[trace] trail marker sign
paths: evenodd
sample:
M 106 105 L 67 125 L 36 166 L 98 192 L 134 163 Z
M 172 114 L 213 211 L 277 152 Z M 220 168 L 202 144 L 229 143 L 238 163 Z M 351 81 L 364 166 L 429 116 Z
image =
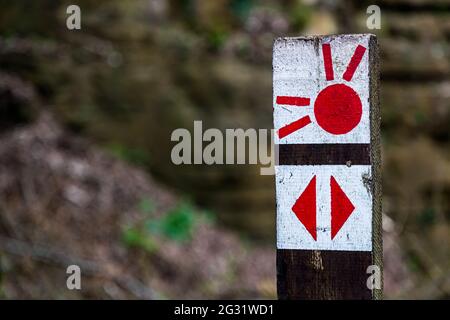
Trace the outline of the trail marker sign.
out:
M 275 139 L 279 154 L 276 169 L 278 294 L 280 298 L 331 299 L 369 299 L 381 297 L 381 291 L 367 288 L 367 268 L 372 265 L 382 266 L 379 127 L 380 121 L 378 95 L 379 75 L 377 42 L 372 34 L 293 38 L 280 38 L 275 41 L 273 55 L 273 92 Z

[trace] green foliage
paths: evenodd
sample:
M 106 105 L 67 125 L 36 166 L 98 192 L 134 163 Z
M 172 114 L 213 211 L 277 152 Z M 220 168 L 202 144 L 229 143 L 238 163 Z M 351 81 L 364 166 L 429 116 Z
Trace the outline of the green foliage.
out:
M 123 232 L 122 237 L 122 241 L 126 246 L 140 248 L 150 253 L 155 252 L 158 246 L 153 238 L 146 232 L 145 228 L 142 227 L 142 223 L 139 223 L 135 226 L 127 227 Z M 143 198 L 138 205 L 139 211 L 144 215 L 145 219 L 154 212 L 155 207 L 153 201 L 149 198 Z
M 146 224 L 146 229 L 150 234 L 161 235 L 169 239 L 182 242 L 188 240 L 191 236 L 195 226 L 199 219 L 199 214 L 188 202 L 182 202 L 175 208 L 159 219 L 155 219 L 149 220 Z
M 130 247 L 135 247 L 143 249 L 150 253 L 155 252 L 158 248 L 156 238 L 163 238 L 181 243 L 187 241 L 191 238 L 196 226 L 200 223 L 205 223 L 212 222 L 214 218 L 213 214 L 209 212 L 200 212 L 194 208 L 192 204 L 186 201 L 182 201 L 174 208 L 158 218 L 154 217 L 155 207 L 153 201 L 148 198 L 143 198 L 138 205 L 139 210 L 143 215 L 143 220 L 134 226 L 128 227 L 123 231 L 122 240 L 124 244 Z
M 412 271 L 417 273 L 422 272 L 423 272 L 424 269 L 420 259 L 416 254 L 412 252 L 408 252 L 407 259 L 408 268 Z
M 151 199 L 147 198 L 145 198 L 140 201 L 138 206 L 140 211 L 143 213 L 147 215 L 152 213 L 153 212 L 155 208 L 155 204 L 154 203 Z
M 304 29 L 308 22 L 312 13 L 312 8 L 300 2 L 298 2 L 290 12 L 290 18 L 292 26 L 298 30 L 300 30 Z
M 414 115 L 415 116 L 415 120 L 418 125 L 422 125 L 426 120 L 427 119 L 426 115 L 422 112 L 418 110 L 417 110 Z
M 231 3 L 231 8 L 233 13 L 242 20 L 246 19 L 251 9 L 254 5 L 254 1 L 252 0 L 232 0 Z
M 157 245 L 152 238 L 147 235 L 138 228 L 131 227 L 124 230 L 122 236 L 122 240 L 124 244 L 130 247 L 134 247 L 141 248 L 150 253 L 156 251 Z
M 118 158 L 135 165 L 146 167 L 149 165 L 149 155 L 147 151 L 143 149 L 130 147 L 124 145 L 118 144 L 110 144 L 107 148 L 108 151 Z
M 436 219 L 436 211 L 431 207 L 427 207 L 419 214 L 418 219 L 418 224 L 423 227 L 427 227 L 432 225 L 435 223 Z
M 216 26 L 216 27 L 210 30 L 207 35 L 208 44 L 212 50 L 217 50 L 221 48 L 224 44 L 226 41 L 228 37 L 228 32 L 223 28 L 219 26 Z

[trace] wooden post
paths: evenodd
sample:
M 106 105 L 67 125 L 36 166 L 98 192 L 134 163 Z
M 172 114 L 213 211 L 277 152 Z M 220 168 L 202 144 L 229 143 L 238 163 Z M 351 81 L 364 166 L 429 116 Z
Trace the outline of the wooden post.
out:
M 379 71 L 378 50 L 376 36 L 367 34 L 313 37 L 280 38 L 275 41 L 273 55 L 273 92 L 275 143 L 279 152 L 276 170 L 277 222 L 277 287 L 279 299 L 382 299 L 382 248 L 381 225 Z M 381 284 L 377 289 L 368 285 L 371 270 L 380 270 L 378 275 Z

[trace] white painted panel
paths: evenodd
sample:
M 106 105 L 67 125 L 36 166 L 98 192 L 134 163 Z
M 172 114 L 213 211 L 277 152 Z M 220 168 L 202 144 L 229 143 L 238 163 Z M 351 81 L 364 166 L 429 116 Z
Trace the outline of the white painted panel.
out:
M 274 127 L 276 131 L 282 127 L 304 116 L 309 116 L 312 123 L 293 133 L 281 139 L 275 134 L 275 144 L 342 143 L 370 143 L 369 92 L 369 35 L 343 35 L 337 36 L 324 37 L 321 43 L 316 43 L 310 39 L 306 40 L 301 38 L 285 38 L 279 39 L 274 43 L 273 60 L 273 87 Z M 320 127 L 317 123 L 314 112 L 314 104 L 320 91 L 333 84 L 344 84 L 352 88 L 360 98 L 362 106 L 362 115 L 359 124 L 348 133 L 339 135 L 329 133 Z M 358 45 L 364 46 L 366 50 L 355 72 L 351 81 L 347 82 L 342 77 Z M 334 80 L 326 81 L 322 50 L 322 43 L 330 43 L 334 75 Z M 310 105 L 301 107 L 278 105 L 276 101 L 277 96 L 293 96 L 310 98 Z
M 307 249 L 353 251 L 372 251 L 372 198 L 371 194 L 364 184 L 365 179 L 371 179 L 371 167 L 366 165 L 354 165 L 350 167 L 342 165 L 296 166 L 287 165 L 275 167 L 276 175 L 277 217 L 277 249 Z M 315 241 L 292 211 L 292 207 L 315 174 L 316 175 L 317 211 L 317 241 Z M 335 178 L 343 191 L 355 207 L 353 212 L 332 241 L 331 236 L 331 206 L 330 179 L 331 175 Z

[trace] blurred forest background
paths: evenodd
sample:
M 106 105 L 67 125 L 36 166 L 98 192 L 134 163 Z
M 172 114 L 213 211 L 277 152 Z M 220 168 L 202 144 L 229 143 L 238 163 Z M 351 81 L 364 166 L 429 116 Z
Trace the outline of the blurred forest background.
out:
M 450 0 L 333 1 L 329 0 L 97 0 L 53 1 L 0 0 L 0 298 L 86 298 L 114 299 L 137 298 L 153 299 L 176 298 L 275 298 L 275 229 L 274 176 L 260 176 L 258 166 L 174 166 L 170 160 L 170 133 L 178 127 L 192 128 L 194 120 L 203 120 L 204 128 L 272 128 L 272 81 L 271 66 L 272 44 L 275 37 L 291 35 L 374 32 L 379 36 L 382 62 L 383 226 L 384 231 L 385 293 L 386 298 L 450 298 Z M 82 268 L 82 291 L 66 289 L 66 267 L 75 263 Z M 80 5 L 82 29 L 70 31 L 66 28 L 66 9 L 69 4 Z M 366 30 L 367 5 L 380 5 L 382 18 L 381 30 Z

